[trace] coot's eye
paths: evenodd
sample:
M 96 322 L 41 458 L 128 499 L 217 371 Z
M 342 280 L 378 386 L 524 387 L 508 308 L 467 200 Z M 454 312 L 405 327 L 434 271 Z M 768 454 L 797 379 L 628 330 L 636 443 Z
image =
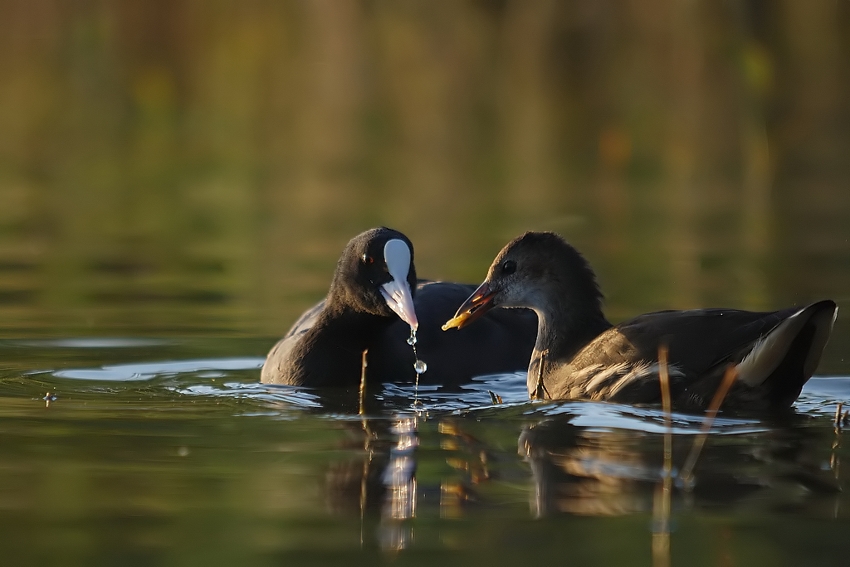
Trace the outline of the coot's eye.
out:
M 362 257 L 362 263 L 366 265 L 370 265 L 374 263 L 374 258 L 364 253 Z
M 516 262 L 512 260 L 506 260 L 502 265 L 502 270 L 503 274 L 508 275 L 513 274 L 516 270 Z

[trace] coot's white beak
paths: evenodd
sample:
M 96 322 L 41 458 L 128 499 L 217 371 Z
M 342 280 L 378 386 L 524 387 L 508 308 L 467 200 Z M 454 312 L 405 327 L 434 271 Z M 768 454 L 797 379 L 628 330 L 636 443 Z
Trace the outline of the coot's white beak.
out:
M 384 248 L 384 259 L 392 280 L 381 286 L 380 291 L 388 306 L 404 321 L 414 330 L 418 329 L 418 320 L 415 312 L 412 295 L 407 279 L 411 263 L 411 253 L 409 247 L 403 240 L 393 239 L 387 242 Z

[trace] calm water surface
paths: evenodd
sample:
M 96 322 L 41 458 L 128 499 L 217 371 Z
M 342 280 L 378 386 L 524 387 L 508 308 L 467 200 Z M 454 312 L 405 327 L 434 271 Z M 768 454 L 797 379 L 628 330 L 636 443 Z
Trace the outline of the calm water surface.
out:
M 791 416 L 772 418 L 723 415 L 716 421 L 694 471 L 695 483 L 687 488 L 677 475 L 703 421 L 699 415 L 673 415 L 673 483 L 668 497 L 662 496 L 664 420 L 658 409 L 595 403 L 528 403 L 522 375 L 492 376 L 455 391 L 389 385 L 369 399 L 365 415 L 359 415 L 353 391 L 321 396 L 316 391 L 258 384 L 266 341 L 241 339 L 109 339 L 4 340 L 0 345 L 0 434 L 4 440 L 0 468 L 0 544 L 6 564 L 121 565 L 279 564 L 281 560 L 348 565 L 378 562 L 416 564 L 522 563 L 558 559 L 573 565 L 657 565 L 668 559 L 678 565 L 843 565 L 849 551 L 850 505 L 847 476 L 840 464 L 850 462 L 847 434 L 832 425 L 837 402 L 850 402 L 850 377 L 817 377 L 810 382 Z M 502 396 L 503 404 L 492 405 L 490 391 Z

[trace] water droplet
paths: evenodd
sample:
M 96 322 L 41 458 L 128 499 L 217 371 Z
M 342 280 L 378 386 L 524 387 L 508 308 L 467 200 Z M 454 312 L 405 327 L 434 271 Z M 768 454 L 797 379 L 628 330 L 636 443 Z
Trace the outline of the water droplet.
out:
M 411 333 L 409 338 L 407 340 L 407 344 L 411 346 L 413 346 L 417 344 L 416 330 L 411 329 Z
M 422 374 L 426 372 L 427 370 L 427 365 L 424 361 L 420 360 L 416 360 L 414 364 L 414 370 L 415 370 L 417 374 Z

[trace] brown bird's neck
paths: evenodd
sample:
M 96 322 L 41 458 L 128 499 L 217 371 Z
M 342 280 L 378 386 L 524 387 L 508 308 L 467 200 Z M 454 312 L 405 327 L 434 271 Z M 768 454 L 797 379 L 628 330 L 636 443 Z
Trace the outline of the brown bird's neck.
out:
M 560 302 L 555 301 L 549 303 L 545 309 L 536 309 L 538 317 L 538 331 L 534 354 L 546 353 L 547 362 L 568 361 L 580 350 L 603 332 L 612 326 L 605 317 L 598 305 L 578 307 Z
M 583 313 L 572 312 L 565 309 L 552 312 L 536 310 L 538 317 L 538 331 L 536 343 L 530 360 L 527 377 L 527 386 L 530 399 L 551 399 L 551 394 L 546 387 L 544 378 L 557 367 L 568 363 L 580 350 L 603 332 L 612 326 L 605 318 L 600 309 Z

